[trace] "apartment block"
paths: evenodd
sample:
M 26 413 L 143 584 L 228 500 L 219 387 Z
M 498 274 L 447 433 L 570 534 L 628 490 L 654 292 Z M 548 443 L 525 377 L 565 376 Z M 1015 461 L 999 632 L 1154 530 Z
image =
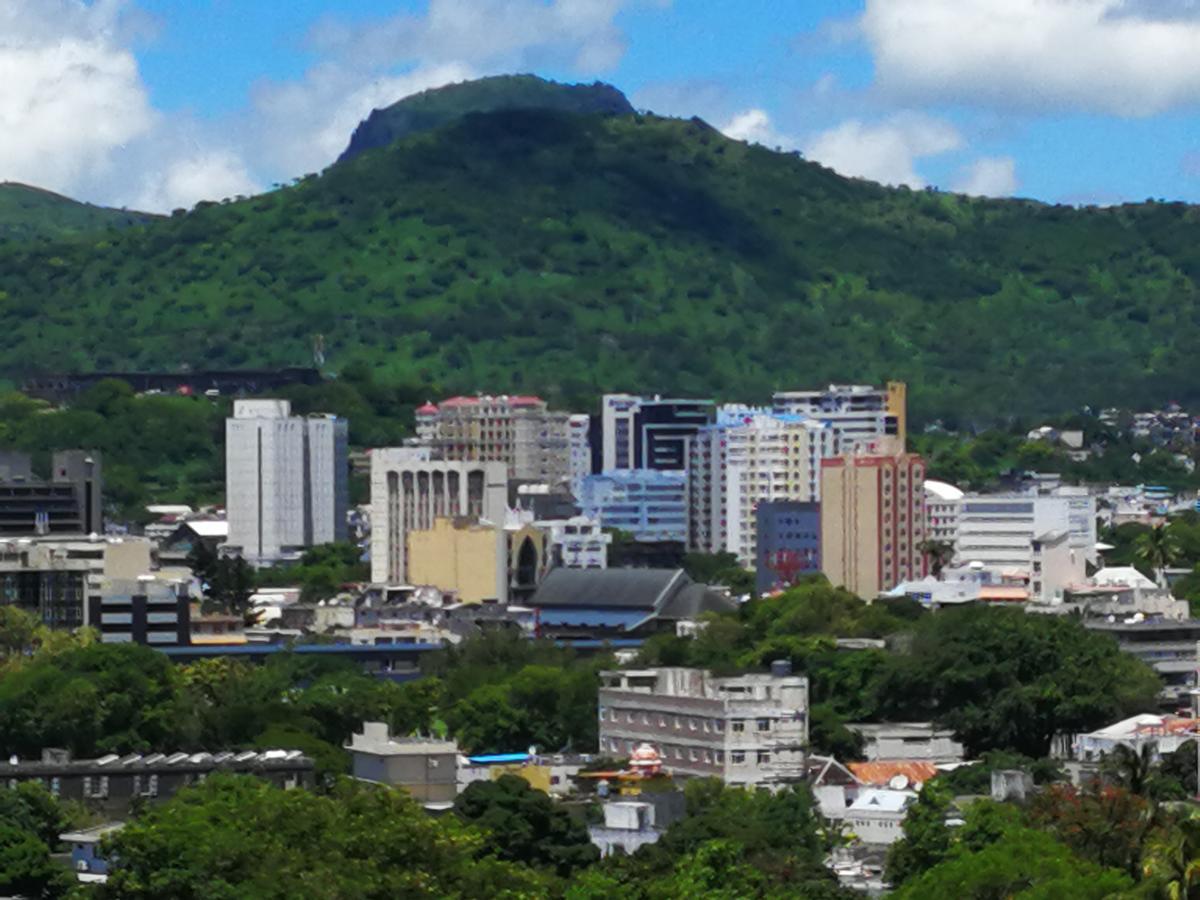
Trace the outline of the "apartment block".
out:
M 821 476 L 821 550 L 823 571 L 834 585 L 842 585 L 862 598 L 871 599 L 900 583 L 921 578 L 927 574 L 927 559 L 920 546 L 927 538 L 926 522 L 925 463 L 918 455 L 906 453 L 886 455 L 854 454 L 822 461 Z
M 30 455 L 17 451 L 0 451 L 0 535 L 11 536 L 102 534 L 104 530 L 102 516 L 102 467 L 100 454 L 95 451 L 70 450 L 55 452 L 52 456 L 49 478 L 41 478 L 34 474 Z
M 612 756 L 629 756 L 638 745 L 648 742 L 658 750 L 664 769 L 678 777 L 719 777 L 732 786 L 770 785 L 790 779 L 802 771 L 808 736 L 809 695 L 807 677 L 792 675 L 790 665 L 778 662 L 771 673 L 722 678 L 702 669 L 664 668 L 602 672 L 598 704 L 600 752 Z
M 804 416 L 783 415 L 756 408 L 728 406 L 720 410 L 716 423 L 699 431 L 692 444 L 691 460 L 688 472 L 689 500 L 689 548 L 704 553 L 733 552 L 744 567 L 754 566 L 757 554 L 757 508 L 760 503 L 791 501 L 813 502 L 820 499 L 821 460 L 833 453 L 833 431 L 818 421 Z
M 680 399 L 622 394 L 607 394 L 602 399 L 599 436 L 595 471 L 607 471 L 617 469 L 646 469 L 662 471 L 685 470 L 688 464 L 691 442 L 698 430 L 713 420 L 714 406 L 713 400 Z
M 502 525 L 506 518 L 508 489 L 507 464 L 498 461 L 482 462 L 434 460 L 428 448 L 381 448 L 370 451 L 371 471 L 371 540 L 372 582 L 394 585 L 409 583 L 407 548 L 409 531 L 430 531 L 438 518 L 468 518 Z
M 573 425 L 570 414 L 550 411 L 545 401 L 535 396 L 454 396 L 437 405 L 427 404 L 416 411 L 417 435 L 431 446 L 434 458 L 450 461 L 505 463 L 507 477 L 519 481 L 534 481 L 555 485 L 568 482 L 572 476 L 572 435 L 579 423 Z
M 226 503 L 229 532 L 226 548 L 257 566 L 297 559 L 307 547 L 348 539 L 347 511 L 349 504 L 348 422 L 333 415 L 292 416 L 289 400 L 235 400 L 233 417 L 226 420 Z
M 760 597 L 772 590 L 786 588 L 805 575 L 821 571 L 820 503 L 799 501 L 765 501 L 758 504 L 756 512 L 757 536 L 756 589 Z
M 819 420 L 831 428 L 834 434 L 834 453 L 839 455 L 883 437 L 896 437 L 902 450 L 906 440 L 906 385 L 902 382 L 890 382 L 884 387 L 832 384 L 823 390 L 778 392 L 773 395 L 773 408 L 777 413 L 807 416 Z
M 940 481 L 926 480 L 924 484 L 927 508 L 927 522 L 929 539 L 950 545 L 957 546 L 960 509 L 965 493 L 956 487 Z

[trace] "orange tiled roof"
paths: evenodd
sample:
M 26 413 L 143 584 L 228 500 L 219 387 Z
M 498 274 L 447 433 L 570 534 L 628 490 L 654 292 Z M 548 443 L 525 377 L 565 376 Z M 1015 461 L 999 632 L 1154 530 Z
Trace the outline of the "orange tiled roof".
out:
M 898 775 L 904 775 L 912 783 L 925 783 L 938 774 L 937 766 L 931 762 L 904 760 L 892 761 L 858 762 L 847 763 L 847 767 L 862 784 L 869 786 L 886 786 L 891 779 Z
M 1029 592 L 1025 587 L 985 585 L 980 587 L 979 598 L 983 601 L 1000 601 L 1004 602 L 1025 601 L 1029 599 Z

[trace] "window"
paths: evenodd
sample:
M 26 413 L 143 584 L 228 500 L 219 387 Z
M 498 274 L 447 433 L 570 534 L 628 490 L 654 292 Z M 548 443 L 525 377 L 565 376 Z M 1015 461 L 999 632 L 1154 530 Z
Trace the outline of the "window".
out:
M 743 764 L 745 761 L 745 751 L 731 751 L 731 762 L 734 764 Z
M 61 781 L 59 777 L 52 777 L 50 785 L 50 791 L 52 795 L 56 797 L 59 796 L 61 787 Z
M 649 725 L 649 715 L 644 711 L 641 715 L 641 721 L 643 725 Z
M 680 717 L 676 716 L 674 718 L 674 727 L 677 731 L 681 729 L 682 725 Z
M 742 720 L 734 720 L 731 726 L 731 730 L 735 733 L 743 733 L 745 730 L 745 722 Z
M 693 762 L 697 761 L 697 751 L 691 748 L 688 753 L 688 757 L 689 761 Z
M 666 717 L 661 715 L 658 718 L 658 724 L 660 728 L 665 728 L 667 724 Z
M 764 718 L 758 718 L 756 724 L 757 731 L 762 732 L 769 731 L 771 728 L 771 723 L 770 719 Z
M 718 719 L 714 721 L 714 728 L 717 733 L 724 733 L 724 724 L 725 724 L 723 720 Z
M 689 730 L 693 731 L 697 730 L 698 726 L 696 718 L 689 718 Z
M 632 711 L 626 711 L 626 722 L 631 725 L 634 721 L 634 716 Z
M 757 752 L 757 762 L 760 764 L 765 764 L 770 763 L 771 757 L 769 751 L 760 751 Z

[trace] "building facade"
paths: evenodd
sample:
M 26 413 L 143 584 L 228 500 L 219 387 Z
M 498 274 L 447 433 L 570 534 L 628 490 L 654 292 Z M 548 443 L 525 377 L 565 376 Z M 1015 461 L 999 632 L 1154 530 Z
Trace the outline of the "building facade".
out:
M 708 424 L 713 418 L 714 402 L 709 400 L 676 399 L 657 396 L 637 396 L 625 394 L 609 394 L 602 397 L 601 431 L 597 471 L 620 469 L 648 469 L 662 471 L 682 471 L 688 467 L 691 441 L 698 430 Z
M 787 780 L 803 770 L 804 746 L 808 743 L 808 678 L 792 675 L 790 668 L 780 667 L 776 674 L 719 678 L 702 669 L 666 668 L 602 672 L 598 704 L 600 752 L 613 756 L 627 756 L 643 742 L 656 748 L 668 773 L 684 777 L 720 777 L 728 784 L 738 786 L 767 785 Z
M 71 450 L 55 452 L 52 456 L 50 476 L 45 480 L 34 475 L 30 455 L 16 451 L 0 452 L 0 536 L 68 535 L 102 534 L 104 530 L 102 515 L 102 489 L 103 485 L 101 457 L 97 451 Z
M 362 781 L 404 788 L 421 804 L 452 804 L 458 793 L 457 769 L 459 751 L 456 742 L 425 738 L 392 737 L 386 722 L 364 722 L 362 732 L 353 734 L 346 746 L 352 761 L 351 777 Z
M 608 548 L 612 540 L 612 535 L 604 531 L 599 520 L 583 516 L 578 516 L 563 520 L 537 521 L 536 526 L 546 532 L 548 544 L 548 564 L 550 568 L 605 569 L 608 564 Z
M 961 502 L 956 544 L 956 558 L 960 563 L 973 564 L 992 573 L 1036 581 L 1039 567 L 1035 563 L 1035 554 L 1044 552 L 1043 543 L 1057 547 L 1057 535 L 1065 534 L 1067 546 L 1071 552 L 1070 564 L 1077 573 L 1064 576 L 1059 583 L 1058 594 L 1068 583 L 1083 581 L 1085 561 L 1094 550 L 1095 520 L 1079 507 L 1095 503 L 1092 497 L 1060 496 L 1039 496 L 1032 494 L 996 494 L 992 495 L 966 495 Z
M 689 523 L 689 549 L 706 553 L 733 552 L 744 567 L 754 566 L 757 556 L 757 508 L 760 503 L 789 501 L 812 502 L 820 499 L 821 460 L 833 452 L 833 432 L 815 420 L 803 416 L 779 415 L 755 408 L 727 406 L 721 409 L 715 424 L 701 430 L 694 438 L 688 475 Z
M 474 462 L 434 460 L 428 448 L 384 448 L 371 450 L 371 575 L 373 583 L 397 585 L 409 582 L 407 548 L 409 532 L 430 530 L 438 518 L 468 518 L 503 525 L 506 516 L 508 487 L 507 466 L 504 462 Z
M 500 462 L 505 464 L 508 477 L 518 481 L 533 481 L 556 485 L 568 482 L 572 478 L 573 427 L 570 414 L 550 411 L 545 401 L 535 396 L 454 396 L 437 405 L 427 404 L 417 411 L 417 434 L 427 440 L 436 459 L 471 462 Z
M 599 521 L 603 528 L 612 528 L 631 533 L 638 542 L 683 542 L 687 540 L 688 523 L 687 474 L 681 471 L 644 470 L 615 470 L 589 476 L 581 482 L 577 499 L 582 515 Z
M 577 492 L 580 482 L 593 472 L 591 440 L 591 416 L 584 414 L 572 414 L 567 418 L 568 440 L 568 462 L 570 485 L 573 492 Z
M 854 454 L 822 461 L 821 550 L 823 571 L 831 581 L 869 600 L 900 583 L 923 578 L 927 573 L 927 559 L 921 545 L 926 539 L 926 497 L 924 488 L 925 462 L 915 454 L 899 453 L 891 455 Z
M 434 586 L 445 592 L 454 592 L 463 603 L 501 602 L 519 602 L 532 594 L 540 583 L 547 567 L 547 539 L 544 531 L 531 523 L 496 524 L 487 520 L 439 517 L 429 529 L 408 531 L 406 556 L 409 582 L 416 586 Z
M 897 438 L 900 449 L 906 445 L 906 385 L 902 382 L 890 382 L 883 388 L 859 385 L 829 385 L 825 390 L 776 392 L 773 396 L 773 408 L 778 413 L 808 416 L 827 424 L 834 432 L 834 453 L 839 455 L 883 437 Z
M 335 416 L 292 416 L 288 400 L 236 400 L 233 417 L 226 420 L 226 504 L 229 529 L 227 548 L 256 566 L 297 559 L 306 547 L 348 539 L 349 489 L 348 422 Z
M 757 539 L 756 590 L 760 596 L 773 590 L 787 587 L 803 576 L 821 571 L 820 540 L 820 504 L 815 502 L 795 501 L 765 501 L 759 503 L 756 510 Z
M 89 597 L 89 624 L 100 632 L 100 640 L 104 643 L 137 643 L 152 646 L 186 646 L 190 644 L 190 598 L 186 583 L 161 580 L 152 575 L 144 575 L 132 580 L 106 580 L 101 593 Z
M 940 481 L 926 480 L 924 486 L 926 498 L 928 535 L 930 540 L 950 545 L 956 546 L 961 503 L 965 494 L 958 488 Z

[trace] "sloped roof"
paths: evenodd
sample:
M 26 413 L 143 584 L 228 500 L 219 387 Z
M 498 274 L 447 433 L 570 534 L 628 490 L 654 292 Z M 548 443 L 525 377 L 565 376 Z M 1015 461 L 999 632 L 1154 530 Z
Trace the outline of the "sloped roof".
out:
M 547 575 L 529 603 L 535 607 L 559 606 L 592 608 L 615 607 L 651 610 L 657 607 L 668 590 L 692 584 L 683 569 L 626 569 L 622 568 L 597 570 L 556 568 Z
M 939 771 L 937 765 L 931 762 L 904 760 L 891 761 L 859 762 L 848 763 L 847 767 L 862 784 L 872 786 L 886 785 L 897 775 L 904 775 L 911 784 L 923 784 L 937 775 Z
M 1149 578 L 1132 566 L 1115 566 L 1100 569 L 1094 574 L 1093 580 L 1096 585 L 1106 586 L 1111 585 L 1123 585 L 1138 588 L 1153 588 L 1157 586 L 1154 581 Z
M 868 788 L 860 791 L 857 797 L 848 808 L 848 812 L 866 812 L 870 811 L 889 812 L 901 812 L 916 799 L 917 794 L 909 790 L 889 790 Z

